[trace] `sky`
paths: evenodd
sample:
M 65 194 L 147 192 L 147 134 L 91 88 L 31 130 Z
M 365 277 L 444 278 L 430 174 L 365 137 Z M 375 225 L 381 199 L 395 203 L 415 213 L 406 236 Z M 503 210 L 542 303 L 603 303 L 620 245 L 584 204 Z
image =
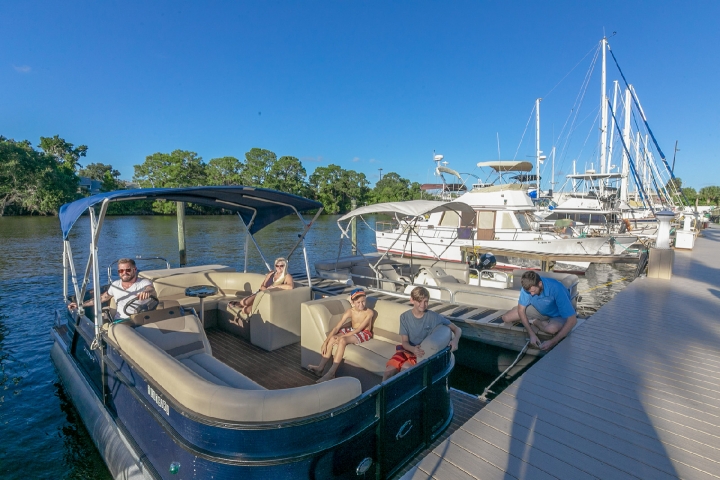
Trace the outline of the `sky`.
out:
M 573 158 L 579 171 L 597 167 L 598 126 L 596 118 L 600 100 L 599 62 L 595 66 L 585 92 L 582 87 L 601 38 L 605 35 L 626 77 L 637 92 L 651 128 L 670 164 L 675 155 L 675 175 L 696 189 L 720 183 L 720 53 L 720 2 L 714 1 L 442 1 L 154 1 L 5 1 L 0 17 L 0 135 L 38 144 L 40 136 L 59 135 L 69 142 L 90 147 L 81 164 L 110 163 L 128 181 L 147 155 L 179 149 L 194 151 L 206 161 L 223 155 L 241 158 L 254 146 L 299 158 L 310 175 L 316 167 L 334 164 L 365 173 L 372 185 L 390 171 L 417 183 L 435 182 L 433 153 L 443 154 L 448 167 L 485 178 L 475 163 L 500 159 L 532 160 L 535 155 L 534 102 L 541 97 L 541 147 L 545 154 L 562 144 L 576 97 L 583 97 L 583 106 L 572 111 L 577 117 L 572 140 L 556 163 L 556 175 L 571 174 Z M 608 84 L 620 77 L 608 58 Z

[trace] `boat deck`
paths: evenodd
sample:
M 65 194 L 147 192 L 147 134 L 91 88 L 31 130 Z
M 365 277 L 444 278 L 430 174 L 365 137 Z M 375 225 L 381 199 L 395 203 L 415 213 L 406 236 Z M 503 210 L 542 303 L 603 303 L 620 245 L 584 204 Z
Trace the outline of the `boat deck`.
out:
M 296 343 L 270 352 L 263 350 L 236 336 L 217 328 L 210 328 L 206 332 L 215 357 L 267 389 L 293 388 L 313 384 L 318 378 L 300 367 L 300 344 Z M 444 433 L 427 448 L 415 456 L 394 478 L 399 478 L 414 466 L 416 462 L 425 457 L 439 444 L 464 424 L 486 405 L 475 396 L 451 388 L 450 392 L 454 410 L 454 415 L 451 423 Z M 262 370 L 257 369 L 258 363 L 267 366 Z
M 720 308 L 720 230 L 715 226 L 698 238 L 693 251 L 676 251 L 672 280 L 637 278 L 552 351 L 548 353 L 514 383 L 407 472 L 403 479 L 613 478 L 671 478 L 716 479 L 720 478 L 720 324 L 717 319 Z
M 270 390 L 299 387 L 313 384 L 319 378 L 300 366 L 301 351 L 299 342 L 269 352 L 246 341 L 239 337 L 218 328 L 211 328 L 205 331 L 211 345 L 214 357 L 241 373 L 263 387 Z M 265 367 L 261 369 L 257 366 L 262 365 Z

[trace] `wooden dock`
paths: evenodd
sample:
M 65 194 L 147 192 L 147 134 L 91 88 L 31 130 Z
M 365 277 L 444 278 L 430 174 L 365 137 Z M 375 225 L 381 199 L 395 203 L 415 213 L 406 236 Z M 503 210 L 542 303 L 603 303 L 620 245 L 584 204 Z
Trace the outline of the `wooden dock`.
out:
M 652 479 L 720 479 L 720 253 L 720 228 L 715 224 L 698 238 L 693 251 L 676 251 L 672 280 L 637 278 L 503 392 L 406 473 L 402 479 L 575 479 L 590 478 L 613 479 L 633 478 Z

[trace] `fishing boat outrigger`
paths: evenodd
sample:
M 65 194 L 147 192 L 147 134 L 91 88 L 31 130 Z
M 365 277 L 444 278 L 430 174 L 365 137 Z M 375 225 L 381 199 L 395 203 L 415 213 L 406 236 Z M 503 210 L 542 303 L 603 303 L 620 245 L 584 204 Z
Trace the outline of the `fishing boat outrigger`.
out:
M 51 355 L 63 384 L 114 478 L 387 478 L 399 470 L 407 461 L 433 441 L 449 425 L 453 412 L 447 380 L 454 364 L 446 326 L 432 333 L 424 347 L 428 359 L 383 383 L 377 371 L 378 355 L 369 348 L 355 353 L 353 371 L 358 373 L 315 384 L 315 377 L 300 366 L 318 352 L 305 337 L 322 337 L 345 300 L 336 297 L 313 300 L 312 286 L 258 293 L 251 314 L 239 317 L 230 303 L 257 291 L 265 275 L 247 272 L 248 244 L 254 244 L 265 261 L 253 235 L 267 225 L 290 214 L 296 214 L 304 227 L 287 258 L 301 245 L 314 220 L 307 223 L 300 212 L 323 209 L 318 202 L 272 190 L 244 187 L 194 187 L 190 188 L 129 190 L 98 194 L 61 207 L 60 218 L 64 244 L 64 299 L 79 304 L 78 310 L 63 308 L 56 311 Z M 139 276 L 153 281 L 158 308 L 117 320 L 103 313 L 98 244 L 109 202 L 141 199 L 178 201 L 235 211 L 246 228 L 245 267 L 242 273 L 221 264 L 143 271 Z M 83 278 L 77 276 L 69 236 L 70 230 L 84 211 L 89 211 L 91 244 Z M 378 316 L 375 342 L 385 349 L 398 334 L 399 321 L 394 314 Z M 94 306 L 85 310 L 77 299 L 94 299 Z M 283 370 L 281 375 L 267 375 L 268 365 Z

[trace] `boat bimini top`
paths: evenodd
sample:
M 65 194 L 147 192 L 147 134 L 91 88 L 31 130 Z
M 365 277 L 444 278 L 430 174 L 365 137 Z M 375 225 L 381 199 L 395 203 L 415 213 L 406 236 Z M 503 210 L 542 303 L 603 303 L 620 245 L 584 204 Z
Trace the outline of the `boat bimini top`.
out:
M 207 187 L 160 188 L 124 190 L 102 193 L 81 199 L 61 206 L 59 214 L 63 238 L 66 239 L 76 220 L 89 208 L 97 204 L 105 202 L 143 200 L 154 200 L 159 199 L 180 202 L 186 202 L 235 211 L 240 215 L 251 234 L 255 234 L 264 227 L 289 214 L 323 208 L 321 203 L 298 196 L 269 189 L 240 186 L 209 186 Z
M 337 220 L 338 224 L 354 217 L 372 214 L 385 214 L 397 217 L 404 216 L 419 217 L 441 211 L 468 212 L 474 214 L 474 209 L 467 204 L 462 202 L 446 202 L 426 200 L 410 200 L 412 201 L 391 202 L 381 203 L 360 207 L 344 215 Z
M 247 238 L 252 241 L 260 254 L 267 268 L 271 270 L 270 266 L 255 240 L 253 235 L 270 224 L 290 214 L 296 214 L 304 226 L 304 230 L 296 243 L 286 256 L 288 259 L 302 242 L 306 268 L 310 279 L 309 265 L 303 239 L 323 209 L 322 203 L 295 195 L 274 190 L 243 186 L 202 186 L 204 187 L 159 188 L 122 190 L 97 194 L 64 205 L 60 208 L 59 215 L 64 247 L 63 258 L 63 291 L 66 302 L 68 298 L 68 282 L 70 274 L 77 299 L 83 299 L 91 276 L 94 287 L 95 333 L 98 338 L 102 323 L 98 255 L 98 240 L 109 202 L 147 200 L 164 200 L 189 203 L 226 209 L 237 213 L 246 229 Z M 91 239 L 90 252 L 83 278 L 82 285 L 79 284 L 68 236 L 74 224 L 87 209 L 90 216 Z M 311 222 L 306 222 L 300 213 L 310 210 L 318 210 Z M 244 254 L 246 272 L 248 261 L 248 242 L 246 240 Z M 99 213 L 95 211 L 95 205 L 100 205 Z
M 457 201 L 447 202 L 424 200 L 409 200 L 411 201 L 391 202 L 381 203 L 360 207 L 344 215 L 336 221 L 341 232 L 341 238 L 338 253 L 338 260 L 342 249 L 343 240 L 347 238 L 359 253 L 364 257 L 364 255 L 353 241 L 349 233 L 351 220 L 359 216 L 362 220 L 363 215 L 376 214 L 384 214 L 393 216 L 397 222 L 403 229 L 402 233 L 398 235 L 390 248 L 396 244 L 401 238 L 405 237 L 405 246 L 407 246 L 410 234 L 414 232 L 417 222 L 427 215 L 438 212 L 449 211 L 456 213 L 460 218 L 468 214 L 474 217 L 475 211 L 469 204 Z M 388 255 L 389 249 L 374 263 L 368 262 L 369 266 L 380 279 L 380 273 L 377 268 Z M 451 246 L 458 237 L 456 236 L 447 246 L 445 250 Z M 421 236 L 417 236 L 421 241 L 425 243 Z M 436 260 L 440 261 L 440 256 L 436 256 Z M 371 230 L 374 230 L 366 223 Z

